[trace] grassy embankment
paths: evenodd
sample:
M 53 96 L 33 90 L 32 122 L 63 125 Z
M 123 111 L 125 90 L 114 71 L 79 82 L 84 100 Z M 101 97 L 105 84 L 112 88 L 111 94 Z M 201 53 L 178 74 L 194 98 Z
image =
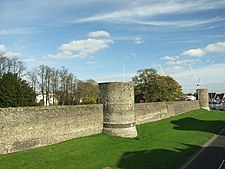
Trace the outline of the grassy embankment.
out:
M 39 168 L 44 169 L 49 168 L 70 169 L 68 168 L 87 169 L 101 169 L 108 166 L 112 168 L 135 169 L 173 169 L 177 168 L 192 154 L 197 150 L 208 140 L 225 126 L 225 112 L 219 111 L 213 111 L 209 112 L 204 110 L 196 110 L 181 115 L 156 122 L 154 122 L 137 126 L 138 133 L 138 137 L 134 139 L 126 139 L 113 137 L 103 134 L 82 138 L 75 139 L 54 145 L 36 149 L 4 155 L 0 155 L 0 168 L 3 169 L 7 168 L 12 169 L 28 168 L 31 169 Z

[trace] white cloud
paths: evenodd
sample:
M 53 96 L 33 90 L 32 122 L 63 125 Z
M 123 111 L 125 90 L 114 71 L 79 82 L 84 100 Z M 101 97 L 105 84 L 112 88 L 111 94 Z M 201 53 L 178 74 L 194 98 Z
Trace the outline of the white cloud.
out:
M 207 58 L 204 63 L 208 63 L 207 64 L 202 66 L 198 66 L 194 68 L 194 74 L 196 75 L 193 75 L 192 71 L 189 69 L 187 64 L 191 64 L 193 65 L 200 62 L 200 57 L 204 58 L 205 55 L 212 53 L 224 53 L 225 51 L 225 42 L 216 42 L 218 43 L 213 43 L 206 46 L 207 47 L 192 49 L 188 50 L 181 53 L 178 57 L 176 56 L 167 56 L 161 57 L 161 60 L 163 60 L 167 61 L 166 65 L 170 65 L 170 67 L 166 68 L 166 73 L 168 73 L 181 83 L 183 87 L 186 90 L 183 92 L 195 92 L 196 88 L 197 88 L 196 84 L 197 84 L 196 80 L 194 76 L 196 76 L 197 79 L 201 79 L 202 87 L 208 88 L 210 92 L 218 92 L 220 93 L 225 91 L 224 87 L 225 81 L 223 74 L 225 70 L 225 64 L 221 63 L 222 64 L 216 64 L 209 59 Z M 192 58 L 188 58 L 185 56 L 188 56 Z
M 194 2 L 192 1 L 167 1 L 169 2 L 161 1 L 143 1 L 135 5 L 129 6 L 125 6 L 119 10 L 112 11 L 95 15 L 81 19 L 74 22 L 94 22 L 98 21 L 103 22 L 120 23 L 124 24 L 125 23 L 132 23 L 146 25 L 160 26 L 169 27 L 189 27 L 198 26 L 224 21 L 224 17 L 219 17 L 203 19 L 189 20 L 185 19 L 177 20 L 172 19 L 170 20 L 155 20 L 155 16 L 160 16 L 180 14 L 184 13 L 187 14 L 187 13 L 200 12 L 205 10 L 214 9 L 225 7 L 225 1 L 211 1 L 199 0 Z
M 224 89 L 225 81 L 223 73 L 225 70 L 225 64 L 223 63 L 219 63 L 221 64 L 214 64 L 206 65 L 199 67 L 192 68 L 194 69 L 195 77 L 196 75 L 197 79 L 201 79 L 201 87 L 204 88 L 208 88 L 209 92 L 216 92 L 220 93 L 225 92 L 225 87 Z M 187 65 L 186 69 L 183 69 L 182 71 L 174 73 L 172 76 L 178 81 L 179 81 L 185 90 L 184 92 L 188 93 L 189 92 L 195 92 L 195 91 L 197 87 L 196 85 L 197 83 L 191 71 Z
M 180 65 L 193 64 L 199 62 L 199 59 L 184 59 L 184 60 L 170 61 L 169 61 L 165 64 L 170 65 Z
M 82 19 L 80 20 L 81 22 L 92 21 L 105 21 L 120 20 L 124 20 L 125 18 L 140 17 L 144 17 L 157 15 L 160 13 L 169 13 L 173 11 L 177 11 L 177 10 L 182 7 L 180 5 L 172 4 L 169 7 L 168 3 L 163 6 L 160 5 L 160 4 L 140 6 L 136 6 L 135 8 L 130 8 L 118 11 L 115 11 L 107 13 L 100 14 L 87 18 Z
M 195 57 L 198 57 L 196 58 L 202 57 L 207 54 L 214 53 L 224 53 L 225 51 L 225 42 L 218 42 L 216 43 L 207 45 L 206 47 L 202 48 L 191 49 L 183 52 L 180 55 L 176 56 L 165 56 L 160 58 L 161 60 L 165 60 L 168 62 L 165 64 L 170 65 L 179 65 L 190 64 L 194 64 L 200 61 L 200 59 L 188 59 L 184 56 Z M 206 60 L 206 62 L 210 62 L 213 63 L 212 61 Z M 183 58 L 185 57 L 185 59 Z
M 5 52 L 6 51 L 6 47 L 2 44 L 0 44 L 0 53 Z
M 36 62 L 35 59 L 29 58 L 25 59 L 22 59 L 23 62 L 32 62 L 32 63 Z
M 51 58 L 75 58 L 80 56 L 76 55 L 69 51 L 62 51 L 61 53 L 53 54 L 49 54 L 48 57 Z
M 112 40 L 108 39 L 96 39 L 90 38 L 86 40 L 75 40 L 67 44 L 64 44 L 59 47 L 60 50 L 67 51 L 75 52 L 77 53 L 86 55 L 95 53 L 96 52 L 99 50 L 106 48 L 107 48 L 109 43 L 112 43 Z
M 176 71 L 179 71 L 183 69 L 183 67 L 179 66 L 175 66 L 172 68 Z
M 144 41 L 142 37 L 140 36 L 139 36 L 135 38 L 134 41 L 135 44 L 140 44 L 144 43 Z
M 67 44 L 63 44 L 59 49 L 69 54 L 66 56 L 69 56 L 73 54 L 73 56 L 77 57 L 84 58 L 95 53 L 100 50 L 105 49 L 103 48 L 108 48 L 108 45 L 111 43 L 113 43 L 113 41 L 109 39 L 96 39 L 90 38 L 86 40 L 75 40 Z M 70 52 L 72 53 L 69 53 Z
M 5 52 L 5 55 L 8 57 L 17 57 L 22 56 L 22 53 L 18 52 Z
M 94 32 L 90 32 L 88 33 L 88 37 L 92 38 L 105 37 L 107 38 L 110 37 L 110 33 L 109 33 L 105 31 L 96 31 Z
M 219 43 L 210 44 L 204 48 L 206 51 L 208 53 L 213 52 L 211 53 L 216 53 L 225 52 L 225 42 L 217 42 Z
M 139 5 L 139 4 L 138 0 L 133 0 L 132 2 L 131 0 L 131 5 L 135 6 Z
M 100 62 L 96 61 L 90 61 L 86 63 L 90 65 L 98 64 Z
M 6 50 L 8 49 L 4 46 L 6 45 L 0 44 L 0 53 L 5 53 L 5 56 L 10 57 L 17 57 L 22 56 L 22 53 L 18 52 L 10 51 Z
M 174 61 L 180 58 L 178 57 L 180 56 L 166 56 L 159 58 L 162 60 Z
M 196 49 L 191 49 L 186 51 L 181 54 L 183 56 L 192 56 L 201 57 L 206 53 L 204 49 L 198 48 Z
M 186 51 L 181 54 L 183 56 L 192 56 L 201 57 L 209 53 L 224 53 L 225 51 L 225 42 L 218 42 L 216 43 L 207 45 L 205 48 L 201 48 L 191 49 Z
M 32 33 L 37 31 L 30 29 L 32 28 L 10 28 L 8 29 L 4 29 L 6 30 L 1 29 L 0 31 L 0 35 L 3 36 L 12 35 L 16 35 L 27 34 Z
M 117 0 L 113 1 L 91 0 L 79 1 L 66 0 L 59 3 L 53 3 L 53 0 L 47 0 L 40 2 L 38 1 L 22 0 L 20 1 L 1 1 L 1 5 L 2 7 L 1 11 L 0 20 L 5 21 L 5 26 L 10 19 L 11 24 L 24 27 L 24 24 L 29 23 L 48 25 L 59 25 L 67 23 L 94 22 L 99 21 L 115 23 L 133 23 L 149 25 L 170 26 L 186 27 L 190 27 L 196 25 L 206 24 L 210 19 L 202 19 L 194 21 L 189 21 L 185 22 L 186 20 L 178 22 L 177 21 L 173 22 L 174 18 L 170 21 L 165 20 L 160 22 L 153 20 L 159 16 L 183 14 L 183 13 L 187 14 L 211 9 L 215 9 L 225 7 L 225 3 L 224 0 L 208 1 L 210 0 L 184 1 L 179 1 L 175 0 L 169 1 L 157 0 L 159 1 L 139 0 L 127 0 L 121 1 Z M 15 31 L 10 32 L 6 29 L 3 31 L 0 30 L 0 34 L 11 34 Z M 91 5 L 95 5 L 96 10 L 89 10 Z M 79 10 L 86 11 L 85 13 L 80 13 Z M 71 15 L 68 15 L 67 11 L 71 11 Z M 24 10 L 19 11 L 16 9 L 20 9 L 21 8 Z M 27 14 L 32 13 L 32 16 Z M 216 21 L 216 18 L 211 19 Z M 100 11 L 97 13 L 94 11 Z M 80 15 L 83 18 L 79 18 Z
M 170 68 L 165 68 L 164 70 L 166 74 L 167 75 L 168 75 L 181 72 L 182 70 L 183 72 L 183 66 L 181 66 L 175 65 L 177 66 L 168 67 Z
M 143 25 L 154 26 L 162 27 L 173 28 L 191 28 L 203 26 L 208 25 L 210 25 L 213 23 L 225 21 L 225 19 L 221 17 L 217 17 L 213 18 L 202 19 L 186 20 L 159 20 L 145 20 L 135 19 L 131 21 L 134 23 Z M 210 28 L 212 28 L 214 27 L 210 26 Z
M 96 37 L 96 38 L 89 38 L 85 40 L 74 40 L 69 43 L 63 44 L 59 47 L 60 52 L 56 54 L 49 54 L 48 57 L 53 58 L 84 58 L 89 57 L 95 53 L 99 51 L 109 47 L 109 44 L 111 44 L 114 42 L 110 39 L 105 38 L 97 39 L 98 36 L 99 37 L 109 36 L 111 35 L 107 32 L 103 31 L 95 31 L 97 32 L 92 32 L 88 33 L 88 36 Z

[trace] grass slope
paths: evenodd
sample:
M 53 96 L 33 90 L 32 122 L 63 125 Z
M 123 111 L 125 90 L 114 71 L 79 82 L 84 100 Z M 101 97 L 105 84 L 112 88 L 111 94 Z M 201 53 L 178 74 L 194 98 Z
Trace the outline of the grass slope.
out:
M 26 151 L 4 155 L 0 155 L 0 169 L 14 169 L 25 168 L 34 169 L 39 168 L 44 169 L 49 168 L 70 169 L 68 168 L 87 169 L 101 169 L 108 166 L 112 168 L 133 169 L 172 169 L 177 168 L 192 154 L 197 150 L 208 140 L 225 126 L 225 113 L 221 111 L 214 111 L 196 110 L 178 116 L 159 121 L 137 126 L 138 133 L 138 137 L 134 139 L 117 138 L 102 134 L 88 137 L 75 139 L 54 145 Z

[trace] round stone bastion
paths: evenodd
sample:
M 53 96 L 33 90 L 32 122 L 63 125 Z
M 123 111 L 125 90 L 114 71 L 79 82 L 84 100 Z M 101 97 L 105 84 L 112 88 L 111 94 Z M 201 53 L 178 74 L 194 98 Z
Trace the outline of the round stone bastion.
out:
M 134 88 L 132 83 L 118 82 L 110 82 L 106 83 L 99 83 L 100 93 L 100 101 L 102 105 L 103 103 L 103 133 L 109 134 L 115 136 L 129 138 L 133 138 L 137 136 L 137 133 L 135 123 L 134 101 Z
M 198 91 L 198 97 L 200 109 L 201 108 L 206 110 L 210 110 L 209 106 L 209 102 L 208 89 L 200 89 L 196 90 Z

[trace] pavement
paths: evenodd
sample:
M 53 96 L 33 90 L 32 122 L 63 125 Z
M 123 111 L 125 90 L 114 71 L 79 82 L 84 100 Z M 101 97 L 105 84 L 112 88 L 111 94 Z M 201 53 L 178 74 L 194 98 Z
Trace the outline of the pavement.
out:
M 214 135 L 214 137 L 208 141 L 198 153 L 180 169 L 225 169 L 225 127 L 218 135 Z

